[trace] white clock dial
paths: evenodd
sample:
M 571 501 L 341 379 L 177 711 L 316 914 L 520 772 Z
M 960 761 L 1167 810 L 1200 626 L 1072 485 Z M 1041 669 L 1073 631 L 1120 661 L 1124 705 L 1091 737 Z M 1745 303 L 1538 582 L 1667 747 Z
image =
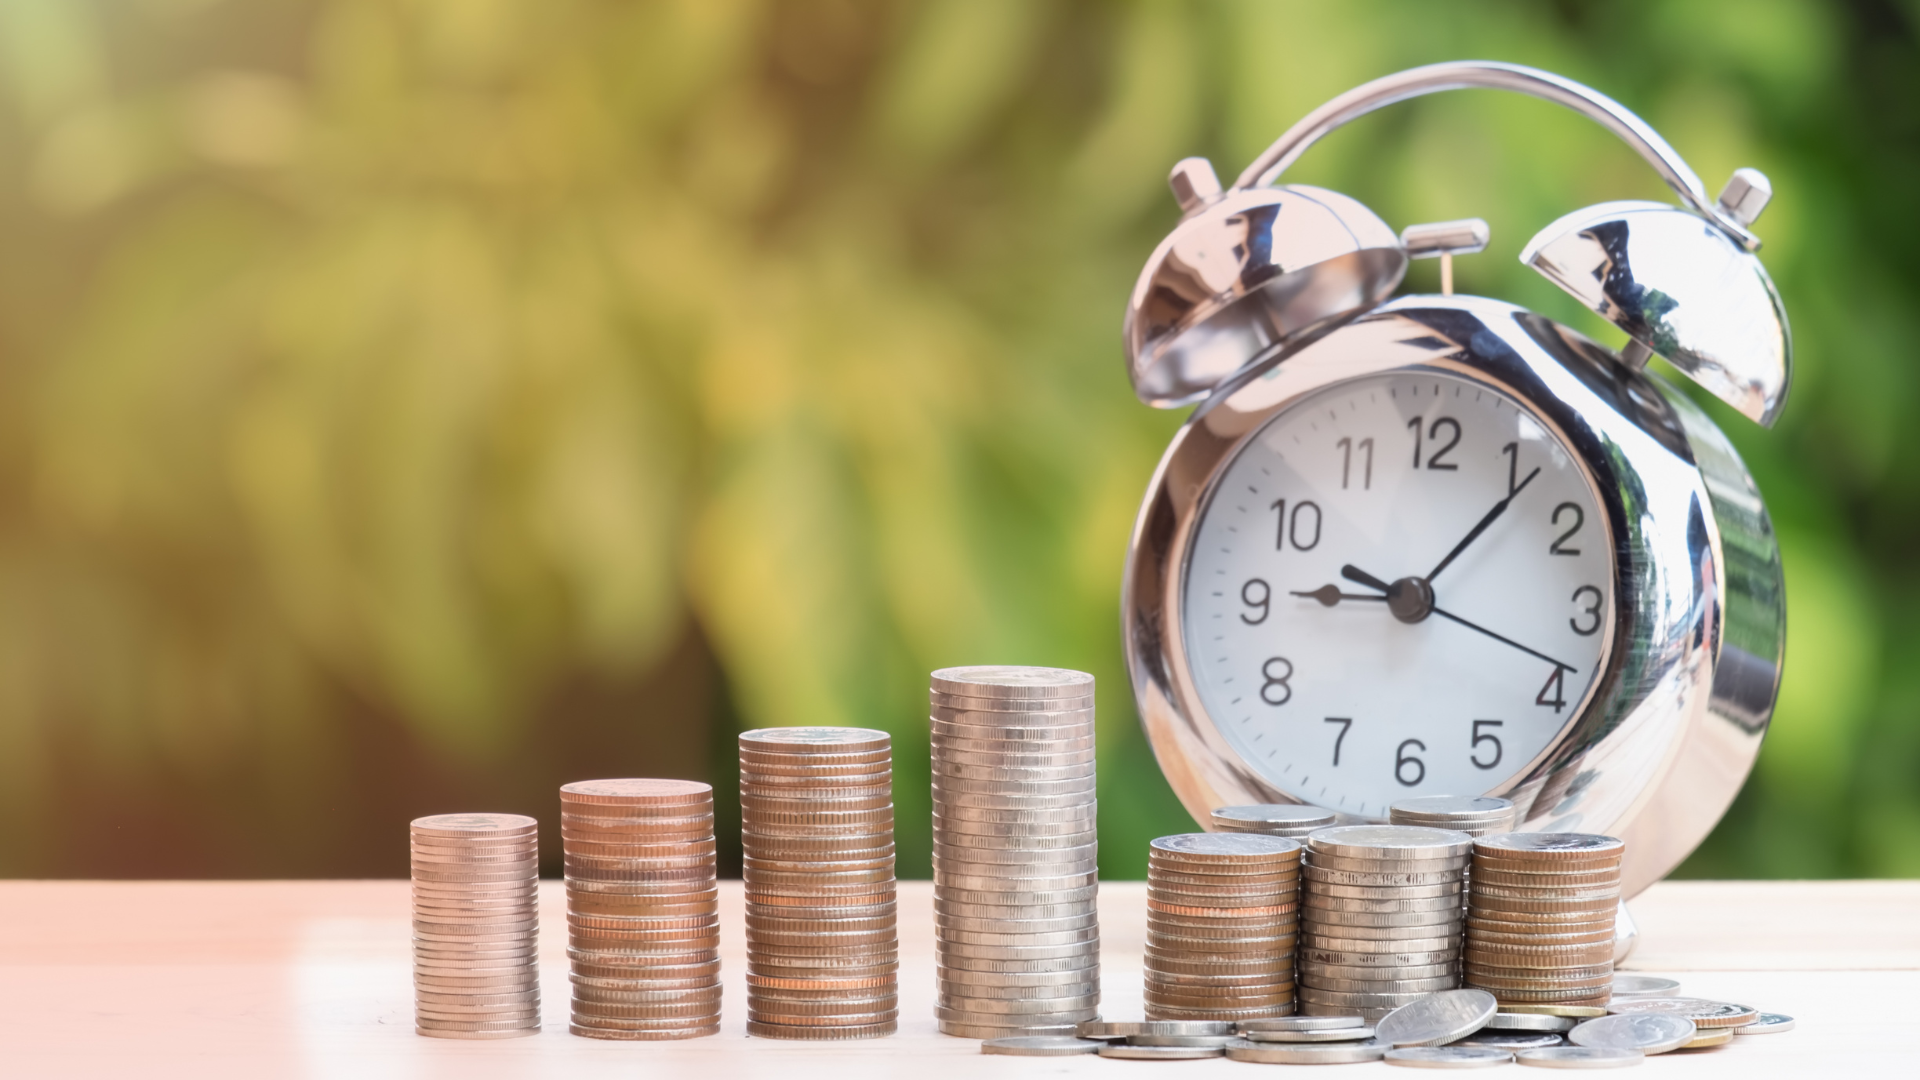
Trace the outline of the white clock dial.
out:
M 1228 743 L 1270 783 L 1302 801 L 1357 815 L 1385 817 L 1389 803 L 1405 797 L 1492 792 L 1523 769 L 1580 713 L 1600 671 L 1613 626 L 1613 566 L 1609 528 L 1580 465 L 1551 432 L 1515 401 L 1483 386 L 1447 375 L 1403 373 L 1353 380 L 1314 394 L 1275 416 L 1247 441 L 1218 478 L 1192 540 L 1181 604 L 1187 658 L 1204 708 Z

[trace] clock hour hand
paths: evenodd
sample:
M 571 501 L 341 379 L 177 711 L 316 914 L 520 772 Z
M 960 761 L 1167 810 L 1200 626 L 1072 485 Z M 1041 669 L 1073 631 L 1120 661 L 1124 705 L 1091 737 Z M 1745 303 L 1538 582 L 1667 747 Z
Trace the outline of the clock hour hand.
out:
M 1348 563 L 1341 568 L 1341 576 L 1346 579 L 1378 590 L 1383 594 L 1391 591 L 1392 585 Z
M 1473 542 L 1483 534 L 1508 508 L 1513 501 L 1539 473 L 1541 469 L 1537 467 L 1511 490 L 1509 495 L 1498 502 L 1440 562 L 1424 579 L 1430 583 Z
M 1375 601 L 1384 601 L 1386 597 L 1380 595 L 1344 593 L 1336 586 L 1330 584 L 1311 591 L 1292 591 L 1291 595 L 1298 597 L 1305 597 L 1314 599 L 1324 606 L 1329 607 L 1335 606 L 1342 600 Z
M 1462 618 L 1438 607 L 1432 609 L 1432 614 L 1439 616 L 1505 644 L 1562 669 L 1573 671 L 1573 667 L 1486 628 Z

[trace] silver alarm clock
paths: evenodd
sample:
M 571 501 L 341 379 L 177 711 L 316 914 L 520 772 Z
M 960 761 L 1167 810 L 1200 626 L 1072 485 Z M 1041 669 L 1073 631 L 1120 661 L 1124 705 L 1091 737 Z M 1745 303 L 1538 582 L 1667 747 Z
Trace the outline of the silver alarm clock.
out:
M 1515 65 L 1468 61 L 1417 68 L 1358 87 L 1306 116 L 1224 191 L 1203 159 L 1180 162 L 1171 181 L 1186 216 L 1152 255 L 1129 302 L 1125 328 L 1130 375 L 1140 399 L 1159 408 L 1199 404 L 1161 459 L 1135 526 L 1123 589 L 1124 638 L 1136 701 L 1163 772 L 1197 821 L 1219 805 L 1295 801 L 1374 821 L 1401 797 L 1494 794 L 1515 800 L 1523 830 L 1604 832 L 1627 840 L 1624 896 L 1668 874 L 1714 827 L 1750 771 L 1774 707 L 1784 646 L 1784 597 L 1778 548 L 1760 494 L 1728 440 L 1695 405 L 1644 366 L 1655 353 L 1755 422 L 1771 426 L 1785 401 L 1792 358 L 1786 316 L 1748 229 L 1771 193 L 1763 175 L 1740 169 L 1716 202 L 1661 136 L 1620 105 L 1581 84 Z M 1394 231 L 1358 201 L 1324 189 L 1275 183 L 1319 137 L 1372 110 L 1422 94 L 1474 87 L 1514 90 L 1566 105 L 1604 124 L 1656 168 L 1683 203 L 1611 202 L 1566 215 L 1526 244 L 1521 259 L 1627 332 L 1632 342 L 1618 354 L 1543 316 L 1499 300 L 1451 294 L 1451 257 L 1486 246 L 1485 224 L 1469 220 Z M 1441 257 L 1443 294 L 1392 297 L 1410 257 Z

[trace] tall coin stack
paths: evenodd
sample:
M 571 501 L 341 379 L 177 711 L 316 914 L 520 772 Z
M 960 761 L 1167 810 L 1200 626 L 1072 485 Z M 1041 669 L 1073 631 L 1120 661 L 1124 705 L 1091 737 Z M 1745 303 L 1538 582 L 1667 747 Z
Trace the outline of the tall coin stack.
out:
M 933 672 L 930 692 L 937 985 L 937 1016 L 944 1034 L 983 1039 L 1025 1034 L 1072 1034 L 1076 1023 L 1097 1018 L 1099 998 L 1099 936 L 1097 912 L 1094 679 L 1077 671 L 1024 667 L 965 667 Z
M 601 1039 L 658 1040 L 693 1038 L 718 1033 L 721 997 L 712 787 L 702 782 L 664 779 L 614 779 L 572 782 L 560 788 L 572 989 L 571 1033 Z
M 749 1035 L 786 1039 L 847 1039 L 886 1036 L 896 1032 L 898 956 L 890 735 L 882 731 L 856 728 L 794 727 L 753 730 L 738 737 L 747 929 Z
M 1362 825 L 1325 828 L 1310 835 L 1302 872 L 1306 886 L 1299 971 L 1301 1011 L 1309 1015 L 1359 1015 L 1371 1022 L 1423 995 L 1457 986 L 1463 922 L 1462 881 L 1474 840 L 1462 832 L 1421 827 Z
M 1254 833 L 1302 840 L 1314 830 L 1334 825 L 1338 817 L 1334 812 L 1301 804 L 1253 804 L 1216 808 L 1210 815 L 1211 830 L 1218 832 Z
M 537 823 L 532 817 L 507 814 L 448 814 L 420 818 L 410 823 L 417 1034 L 446 1038 L 475 1039 L 513 1038 L 540 1031 L 537 948 L 537 898 L 538 876 Z
M 1230 833 L 1197 833 L 1158 838 L 1150 846 L 1145 974 L 1145 1016 L 1150 1020 L 1238 1021 L 1286 1016 L 1295 1012 L 1295 949 L 1298 935 L 1300 844 L 1288 838 Z
M 1473 887 L 1469 897 L 1466 949 L 1463 971 L 1466 985 L 1492 992 L 1501 1004 L 1603 1006 L 1608 1002 L 1612 977 L 1616 910 L 1620 899 L 1623 842 L 1612 837 L 1577 833 L 1508 833 L 1475 840 L 1473 858 Z

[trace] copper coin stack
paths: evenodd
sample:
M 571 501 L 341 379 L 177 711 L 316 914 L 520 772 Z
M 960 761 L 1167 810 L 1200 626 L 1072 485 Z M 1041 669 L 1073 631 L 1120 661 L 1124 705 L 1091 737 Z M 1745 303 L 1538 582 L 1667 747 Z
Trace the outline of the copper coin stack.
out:
M 882 731 L 857 728 L 795 727 L 753 730 L 738 737 L 747 930 L 749 1035 L 786 1039 L 855 1039 L 892 1035 L 897 1029 L 898 956 L 890 735 Z
M 1096 822 L 1094 681 L 1091 675 L 1066 669 L 985 666 L 942 669 L 932 674 L 930 691 L 937 1016 L 942 1033 L 967 1038 L 1073 1034 L 1077 1023 L 1097 1018 L 1100 993 Z
M 1319 829 L 1308 838 L 1302 873 L 1305 883 L 1299 974 L 1301 1011 L 1309 1015 L 1361 1016 L 1370 1023 L 1429 993 L 1458 987 L 1463 918 L 1462 881 L 1474 840 L 1462 832 L 1410 826 L 1362 825 Z
M 411 823 L 414 979 L 416 988 L 416 1032 L 427 1036 L 467 1039 L 513 1038 L 540 1031 L 537 948 L 538 849 L 536 819 L 508 814 L 447 814 L 420 818 Z
M 570 783 L 560 788 L 572 989 L 572 1034 L 594 1038 L 649 1041 L 700 1037 L 718 1033 L 721 999 L 712 787 L 702 782 L 664 779 L 612 779 Z
M 1605 1006 L 1611 995 L 1616 910 L 1620 901 L 1623 842 L 1612 837 L 1578 833 L 1508 833 L 1475 840 L 1473 858 L 1473 887 L 1469 896 L 1464 976 L 1466 985 L 1492 992 L 1502 1005 Z
M 1301 844 L 1289 838 L 1231 833 L 1198 833 L 1162 837 L 1151 842 L 1148 875 L 1147 943 L 1145 949 L 1145 1014 L 1148 1020 L 1240 1021 L 1287 1016 L 1295 1011 L 1295 950 L 1298 932 Z
M 1210 815 L 1210 829 L 1216 832 L 1254 833 L 1302 840 L 1314 830 L 1336 824 L 1337 816 L 1334 812 L 1302 804 L 1252 804 L 1216 808 Z

